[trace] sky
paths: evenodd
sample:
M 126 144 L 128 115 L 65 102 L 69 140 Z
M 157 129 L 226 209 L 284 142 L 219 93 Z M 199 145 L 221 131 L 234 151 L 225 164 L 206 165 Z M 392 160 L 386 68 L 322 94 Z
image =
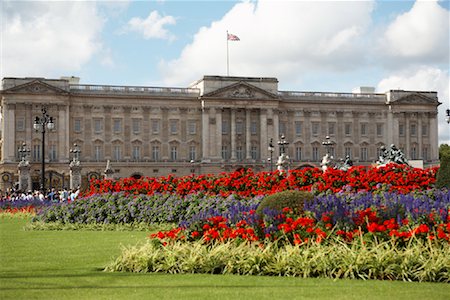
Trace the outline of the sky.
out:
M 450 84 L 450 1 L 424 0 L 311 1 L 289 0 L 216 1 L 161 0 L 155 1 L 41 1 L 0 0 L 0 77 L 35 77 L 58 78 L 62 76 L 78 76 L 81 84 L 184 87 L 206 75 L 276 77 L 279 81 L 279 90 L 286 91 L 349 92 L 360 86 L 373 86 L 379 93 L 392 89 L 437 91 L 439 99 L 439 142 L 450 144 L 450 125 L 445 122 L 445 110 L 450 108 L 449 88 Z M 227 41 L 226 31 L 239 37 L 240 41 Z

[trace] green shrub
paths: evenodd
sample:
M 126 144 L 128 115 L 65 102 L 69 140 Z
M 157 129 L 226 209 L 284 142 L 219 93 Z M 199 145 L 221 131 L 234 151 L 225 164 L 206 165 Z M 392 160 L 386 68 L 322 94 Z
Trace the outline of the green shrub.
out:
M 304 203 L 308 201 L 312 201 L 314 197 L 312 193 L 304 191 L 288 190 L 284 191 L 270 195 L 264 198 L 258 207 L 257 211 L 256 211 L 259 216 L 263 216 L 266 209 L 275 210 L 280 212 L 285 208 L 291 208 L 294 214 L 298 215 L 302 215 L 304 211 Z
M 440 167 L 437 174 L 436 183 L 436 187 L 439 188 L 449 188 L 450 190 L 450 148 L 448 145 L 444 144 L 440 146 L 439 157 L 440 155 Z

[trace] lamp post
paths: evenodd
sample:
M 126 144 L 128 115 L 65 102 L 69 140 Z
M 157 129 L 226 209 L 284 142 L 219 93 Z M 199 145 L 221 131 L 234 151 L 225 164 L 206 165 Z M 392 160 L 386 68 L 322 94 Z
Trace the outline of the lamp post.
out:
M 447 109 L 446 112 L 446 120 L 449 125 L 450 123 L 450 109 Z
M 330 142 L 330 137 L 327 135 L 325 139 L 327 140 L 321 143 L 323 144 L 321 145 L 325 146 L 326 150 L 326 154 L 330 155 L 330 149 L 333 144 L 334 144 L 331 140 Z
M 45 190 L 45 138 L 46 128 L 50 130 L 52 130 L 54 127 L 53 117 L 49 116 L 47 113 L 46 107 L 44 105 L 41 110 L 42 114 L 42 116 L 41 117 L 37 116 L 35 117 L 34 128 L 36 131 L 40 131 L 42 135 L 42 151 L 41 174 L 41 182 L 40 189 L 44 194 Z
M 270 154 L 269 163 L 270 161 L 270 171 L 273 172 L 273 151 L 274 153 L 273 139 L 271 138 L 269 143 L 268 150 Z
M 285 140 L 285 137 L 283 133 L 280 138 L 280 142 L 279 140 L 278 143 L 280 152 L 280 156 L 281 155 L 286 153 L 286 148 L 289 143 Z

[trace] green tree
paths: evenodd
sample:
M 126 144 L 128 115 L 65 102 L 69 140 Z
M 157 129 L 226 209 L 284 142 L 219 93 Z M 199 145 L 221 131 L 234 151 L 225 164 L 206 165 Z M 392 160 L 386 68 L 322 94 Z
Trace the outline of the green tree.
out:
M 436 186 L 439 188 L 450 188 L 450 146 L 446 144 L 441 144 L 439 149 L 440 167 L 437 174 Z

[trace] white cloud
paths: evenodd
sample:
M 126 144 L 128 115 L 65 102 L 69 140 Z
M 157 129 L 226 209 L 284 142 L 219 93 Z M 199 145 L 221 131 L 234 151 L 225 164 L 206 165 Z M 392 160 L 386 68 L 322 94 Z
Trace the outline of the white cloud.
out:
M 448 64 L 449 60 L 449 51 L 450 27 L 449 23 L 450 15 L 448 11 L 439 5 L 437 0 L 431 1 L 417 1 L 410 11 L 400 15 L 388 26 L 382 37 L 379 45 L 379 49 L 388 60 L 388 63 L 394 63 L 394 68 L 399 62 L 402 63 L 405 61 L 422 63 L 429 62 L 439 63 L 443 62 Z
M 230 75 L 251 76 L 269 76 L 276 77 L 283 81 L 296 81 L 310 71 L 326 70 L 333 72 L 349 70 L 364 63 L 367 47 L 366 32 L 371 20 L 370 15 L 373 8 L 373 1 L 332 2 L 294 1 L 260 1 L 238 3 L 221 19 L 201 29 L 196 33 L 192 42 L 184 48 L 179 58 L 168 61 L 161 61 L 160 68 L 165 83 L 171 85 L 184 85 L 206 74 L 226 75 L 227 65 L 227 54 L 226 31 L 236 34 L 241 40 L 237 42 L 229 42 L 229 57 Z
M 34 2 L 30 1 L 22 2 L 2 1 L 1 15 L 2 19 L 1 30 L 0 77 L 41 76 L 56 76 L 79 69 L 93 57 L 102 47 L 99 41 L 99 35 L 105 22 L 98 14 L 95 3 L 89 2 Z
M 156 11 L 152 11 L 146 19 L 135 17 L 130 20 L 126 26 L 125 31 L 134 31 L 139 33 L 143 35 L 145 39 L 149 39 L 156 38 L 161 39 L 174 40 L 175 36 L 168 31 L 164 26 L 171 25 L 176 25 L 176 19 L 172 16 L 162 16 Z
M 405 70 L 391 75 L 388 77 L 380 81 L 377 88 L 378 91 L 383 92 L 393 89 L 398 89 L 418 91 L 437 91 L 439 100 L 442 104 L 438 107 L 438 124 L 439 142 L 450 144 L 450 125 L 445 122 L 445 110 L 450 108 L 449 92 L 450 82 L 449 71 L 427 66 L 423 66 L 418 68 Z

